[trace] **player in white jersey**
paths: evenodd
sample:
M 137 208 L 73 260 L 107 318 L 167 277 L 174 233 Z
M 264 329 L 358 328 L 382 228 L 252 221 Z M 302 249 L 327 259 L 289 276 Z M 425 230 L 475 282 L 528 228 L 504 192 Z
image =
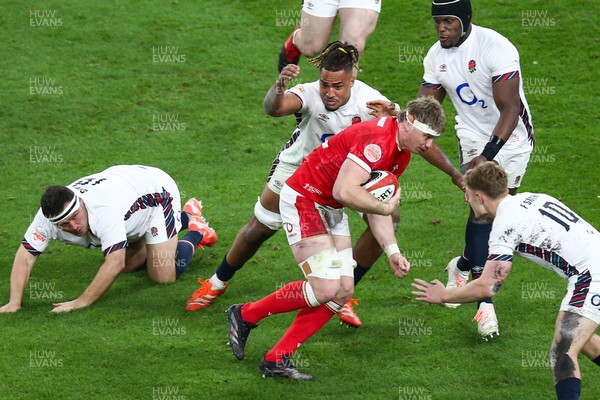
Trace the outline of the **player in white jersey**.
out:
M 509 274 L 512 266 L 512 257 L 514 252 L 546 268 L 553 270 L 568 281 L 566 294 L 562 301 L 556 322 L 555 334 L 550 353 L 555 386 L 558 399 L 579 399 L 581 387 L 581 375 L 577 357 L 581 352 L 600 366 L 600 337 L 595 333 L 600 322 L 600 232 L 560 201 L 546 194 L 524 193 L 509 197 L 507 173 L 495 163 L 487 162 L 465 173 L 466 198 L 476 215 L 486 215 L 494 220 L 489 243 L 489 253 L 481 277 L 461 287 L 447 288 L 437 279 L 429 283 L 417 278 L 412 285 L 417 291 L 413 292 L 417 299 L 431 303 L 467 303 L 495 295 Z
M 354 70 L 359 58 L 358 51 L 354 46 L 333 41 L 314 62 L 320 69 L 320 81 L 304 84 L 300 84 L 286 91 L 287 84 L 299 75 L 301 69 L 295 65 L 286 66 L 275 83 L 268 91 L 264 103 L 266 113 L 277 117 L 300 113 L 301 121 L 285 146 L 273 163 L 266 185 L 254 208 L 254 216 L 238 233 L 230 249 L 210 280 L 198 279 L 201 285 L 188 300 L 186 309 L 193 311 L 209 307 L 217 297 L 224 293 L 231 278 L 253 256 L 260 246 L 280 229 L 282 224 L 279 208 L 279 194 L 287 178 L 293 174 L 305 157 L 328 138 L 354 123 L 375 118 L 376 111 L 369 108 L 369 100 L 382 100 L 382 104 L 391 104 L 380 92 L 355 79 Z M 382 251 L 368 227 L 357 243 L 355 255 L 358 265 L 355 271 L 356 284 L 372 264 L 378 259 Z M 349 302 L 339 315 L 343 322 L 356 327 L 361 325 Z
M 132 271 L 146 264 L 150 278 L 158 283 L 173 282 L 188 267 L 195 249 L 214 245 L 217 239 L 216 233 L 202 217 L 202 205 L 195 199 L 188 200 L 182 212 L 179 188 L 170 176 L 158 168 L 138 165 L 117 165 L 98 173 L 81 178 L 67 186 L 56 185 L 48 187 L 41 198 L 41 207 L 26 232 L 23 241 L 16 254 L 11 275 L 11 291 L 9 303 L 0 308 L 0 312 L 14 312 L 21 308 L 23 293 L 31 271 L 39 256 L 53 240 L 89 248 L 101 247 L 105 260 L 87 289 L 75 300 L 54 304 L 54 312 L 70 311 L 91 305 L 108 289 L 122 271 Z M 178 241 L 177 233 L 182 229 L 189 229 L 185 236 Z
M 523 91 L 518 51 L 510 41 L 495 31 L 471 24 L 471 5 L 469 0 L 434 0 L 432 4 L 432 15 L 439 40 L 432 46 L 424 60 L 423 82 L 418 95 L 431 95 L 441 102 L 448 95 L 457 112 L 455 126 L 460 148 L 460 163 L 463 172 L 489 160 L 496 160 L 508 173 L 510 194 L 516 194 L 523 177 L 534 145 L 534 138 L 530 112 Z M 448 263 L 449 286 L 460 286 L 468 280 L 470 270 L 474 279 L 479 276 L 488 252 L 487 244 L 492 222 L 485 218 L 476 218 L 471 211 L 466 227 L 464 251 L 461 256 L 453 259 Z M 487 339 L 499 334 L 498 322 L 491 299 L 484 299 L 478 306 L 478 311 L 474 319 L 478 321 L 478 331 L 482 338 Z M 447 303 L 447 307 L 455 307 L 459 305 Z

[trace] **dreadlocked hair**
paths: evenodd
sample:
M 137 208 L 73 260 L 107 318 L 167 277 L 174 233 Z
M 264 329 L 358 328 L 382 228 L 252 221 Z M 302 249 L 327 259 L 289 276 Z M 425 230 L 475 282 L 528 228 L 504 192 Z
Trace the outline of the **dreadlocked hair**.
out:
M 328 44 L 319 55 L 309 60 L 309 64 L 313 65 L 320 69 L 320 70 L 325 69 L 328 71 L 335 72 L 343 70 L 345 71 L 352 72 L 353 68 L 358 68 L 359 53 L 356 47 L 351 44 L 339 41 L 335 41 Z

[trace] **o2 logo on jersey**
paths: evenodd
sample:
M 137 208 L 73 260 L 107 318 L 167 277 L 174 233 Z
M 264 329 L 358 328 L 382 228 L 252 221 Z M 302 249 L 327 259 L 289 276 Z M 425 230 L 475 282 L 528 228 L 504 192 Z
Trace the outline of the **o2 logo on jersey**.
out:
M 480 103 L 482 109 L 488 108 L 484 100 L 479 100 L 472 91 L 468 83 L 465 82 L 456 88 L 456 92 L 462 102 L 468 105 L 472 106 Z
M 600 307 L 600 295 L 597 294 L 591 297 L 591 302 L 592 306 L 596 307 Z

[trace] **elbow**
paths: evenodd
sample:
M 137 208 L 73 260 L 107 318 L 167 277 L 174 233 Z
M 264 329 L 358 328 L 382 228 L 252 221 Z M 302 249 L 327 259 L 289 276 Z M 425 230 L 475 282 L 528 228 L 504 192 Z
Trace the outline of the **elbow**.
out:
M 286 114 L 282 112 L 278 109 L 274 109 L 266 106 L 264 108 L 266 114 L 272 117 L 282 117 L 286 115 Z
M 347 197 L 346 190 L 340 185 L 334 185 L 333 189 L 332 190 L 332 195 L 335 200 L 342 204 L 345 204 L 345 201 Z
M 263 104 L 263 108 L 265 113 L 270 116 L 275 116 L 272 109 L 271 105 L 269 104 L 265 101 Z
M 332 195 L 335 200 L 340 203 L 344 204 L 343 202 L 343 198 L 344 198 L 342 194 L 341 195 L 341 191 L 333 189 L 335 190 L 332 191 Z

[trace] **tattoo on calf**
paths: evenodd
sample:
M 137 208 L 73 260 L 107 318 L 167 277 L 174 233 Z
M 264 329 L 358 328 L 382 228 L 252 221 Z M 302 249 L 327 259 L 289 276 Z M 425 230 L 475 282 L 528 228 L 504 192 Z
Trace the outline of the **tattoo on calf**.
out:
M 560 329 L 560 338 L 556 345 L 552 350 L 553 367 L 553 371 L 556 382 L 560 382 L 562 380 L 573 376 L 576 368 L 574 361 L 567 353 L 572 344 L 574 336 L 577 332 L 581 316 L 567 312 L 564 317 Z

